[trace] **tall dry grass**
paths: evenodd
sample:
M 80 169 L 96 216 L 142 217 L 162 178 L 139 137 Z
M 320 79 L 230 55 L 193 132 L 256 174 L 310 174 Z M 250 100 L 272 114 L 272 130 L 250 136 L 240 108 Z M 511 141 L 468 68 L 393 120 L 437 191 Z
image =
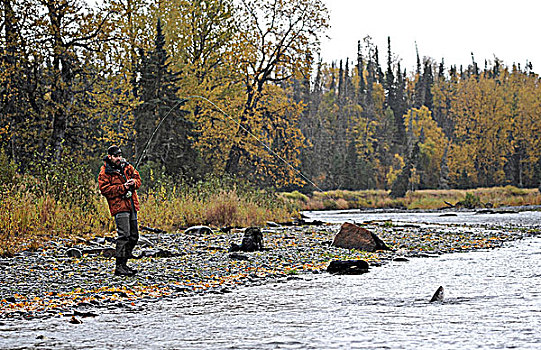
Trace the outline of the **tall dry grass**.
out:
M 169 231 L 180 229 L 194 225 L 206 224 L 214 227 L 235 226 L 245 227 L 250 226 L 261 226 L 267 221 L 287 221 L 296 214 L 292 207 L 280 202 L 278 198 L 270 199 L 265 203 L 245 195 L 234 189 L 226 190 L 217 189 L 215 193 L 205 193 L 195 197 L 191 192 L 183 193 L 167 198 L 161 198 L 156 192 L 141 196 L 141 211 L 139 215 L 140 222 L 146 225 Z
M 0 197 L 0 256 L 11 256 L 18 252 L 25 250 L 34 250 L 47 245 L 52 239 L 73 238 L 78 235 L 84 237 L 91 233 L 110 231 L 114 224 L 109 221 L 106 203 L 96 203 L 96 210 L 91 213 L 71 203 L 59 201 L 48 195 L 38 196 L 30 192 L 16 189 L 7 192 L 4 188 Z
M 27 186 L 43 181 L 29 175 L 19 178 L 14 182 L 0 184 L 0 256 L 11 256 L 23 250 L 35 250 L 45 246 L 53 239 L 65 239 L 72 242 L 77 235 L 86 238 L 96 235 L 115 235 L 114 220 L 111 218 L 105 198 L 99 195 L 96 181 L 90 183 L 83 203 L 80 198 L 82 192 L 79 187 L 76 199 L 58 197 L 52 193 L 41 190 L 44 186 Z M 230 226 L 247 226 L 262 225 L 267 221 L 289 221 L 295 214 L 295 209 L 290 203 L 278 198 L 275 194 L 253 189 L 246 185 L 238 186 L 231 182 L 221 184 L 219 179 L 213 179 L 190 186 L 183 186 L 182 190 L 166 185 L 160 185 L 156 189 L 140 194 L 141 211 L 138 216 L 140 224 L 161 229 L 169 232 L 193 225 L 210 225 L 215 227 Z M 70 191 L 69 187 L 64 189 L 66 193 Z

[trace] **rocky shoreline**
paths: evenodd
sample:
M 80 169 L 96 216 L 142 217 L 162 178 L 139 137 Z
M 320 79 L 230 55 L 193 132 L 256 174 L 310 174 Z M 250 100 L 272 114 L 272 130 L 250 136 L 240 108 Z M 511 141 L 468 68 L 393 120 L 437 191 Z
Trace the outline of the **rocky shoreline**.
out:
M 372 253 L 329 246 L 341 226 L 336 224 L 266 227 L 262 228 L 265 250 L 252 252 L 228 252 L 231 245 L 242 240 L 243 230 L 209 232 L 201 231 L 166 233 L 143 231 L 141 243 L 134 252 L 141 258 L 129 261 L 139 272 L 135 277 L 117 277 L 113 275 L 114 259 L 110 257 L 113 240 L 102 236 L 89 240 L 51 242 L 50 247 L 34 252 L 23 252 L 12 258 L 0 258 L 0 321 L 68 316 L 75 323 L 78 318 L 97 315 L 104 308 L 136 308 L 142 304 L 165 298 L 197 295 L 201 293 L 227 293 L 240 286 L 255 285 L 297 278 L 301 275 L 325 273 L 330 262 L 334 260 L 365 260 L 372 267 L 381 265 L 391 260 L 404 261 L 411 257 L 434 257 L 444 253 L 459 252 L 500 247 L 504 242 L 538 234 L 538 231 L 511 227 L 492 227 L 438 224 L 395 224 L 388 221 L 374 221 L 361 224 L 381 238 L 392 250 Z

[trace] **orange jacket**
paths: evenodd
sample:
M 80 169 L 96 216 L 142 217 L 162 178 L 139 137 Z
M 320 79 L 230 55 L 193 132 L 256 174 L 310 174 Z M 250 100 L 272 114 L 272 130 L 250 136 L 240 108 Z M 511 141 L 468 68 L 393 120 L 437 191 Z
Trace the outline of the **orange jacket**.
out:
M 131 199 L 125 197 L 128 190 L 124 185 L 128 179 L 135 179 L 135 184 L 131 190 L 133 203 L 137 212 L 139 209 L 139 201 L 135 190 L 141 186 L 141 179 L 139 173 L 131 164 L 127 163 L 120 169 L 114 166 L 112 162 L 106 157 L 104 160 L 104 164 L 101 168 L 98 177 L 98 183 L 101 194 L 106 197 L 111 215 L 113 216 L 121 212 L 131 212 Z

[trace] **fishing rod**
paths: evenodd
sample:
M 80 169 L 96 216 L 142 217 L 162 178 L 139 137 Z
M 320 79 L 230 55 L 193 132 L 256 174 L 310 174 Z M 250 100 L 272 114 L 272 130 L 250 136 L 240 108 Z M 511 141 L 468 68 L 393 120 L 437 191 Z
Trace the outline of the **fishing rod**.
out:
M 256 140 L 267 149 L 269 153 L 270 153 L 276 157 L 285 164 L 291 168 L 294 172 L 298 174 L 320 192 L 324 192 L 321 188 L 306 176 L 299 170 L 297 169 L 286 160 L 269 147 L 266 143 L 261 140 L 249 130 L 243 126 L 240 122 L 235 119 L 210 100 L 202 96 L 196 95 L 192 95 L 184 98 L 177 102 L 166 114 L 160 121 L 147 141 L 143 150 L 137 160 L 135 167 L 137 168 L 139 164 L 143 158 L 153 138 L 157 131 L 165 120 L 171 113 L 175 108 L 191 99 L 200 99 L 212 105 L 217 110 L 239 126 L 245 132 Z

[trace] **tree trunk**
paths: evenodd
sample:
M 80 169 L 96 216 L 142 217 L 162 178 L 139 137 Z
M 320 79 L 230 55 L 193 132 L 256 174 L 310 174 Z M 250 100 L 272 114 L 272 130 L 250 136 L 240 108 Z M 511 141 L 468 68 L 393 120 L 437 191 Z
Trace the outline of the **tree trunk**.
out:
M 230 150 L 227 160 L 225 168 L 225 172 L 232 175 L 237 174 L 239 170 L 239 164 L 242 153 L 242 152 L 241 148 L 237 145 L 233 145 Z
M 51 22 L 53 41 L 53 72 L 55 75 L 51 93 L 51 99 L 53 103 L 53 116 L 52 131 L 50 143 L 51 149 L 50 151 L 55 161 L 59 161 L 62 153 L 67 123 L 67 117 L 65 109 L 67 100 L 68 89 L 71 84 L 71 68 L 69 63 L 65 46 L 62 38 L 61 29 L 63 13 L 59 7 L 55 7 L 53 3 L 48 3 L 47 6 L 49 11 L 48 15 Z

